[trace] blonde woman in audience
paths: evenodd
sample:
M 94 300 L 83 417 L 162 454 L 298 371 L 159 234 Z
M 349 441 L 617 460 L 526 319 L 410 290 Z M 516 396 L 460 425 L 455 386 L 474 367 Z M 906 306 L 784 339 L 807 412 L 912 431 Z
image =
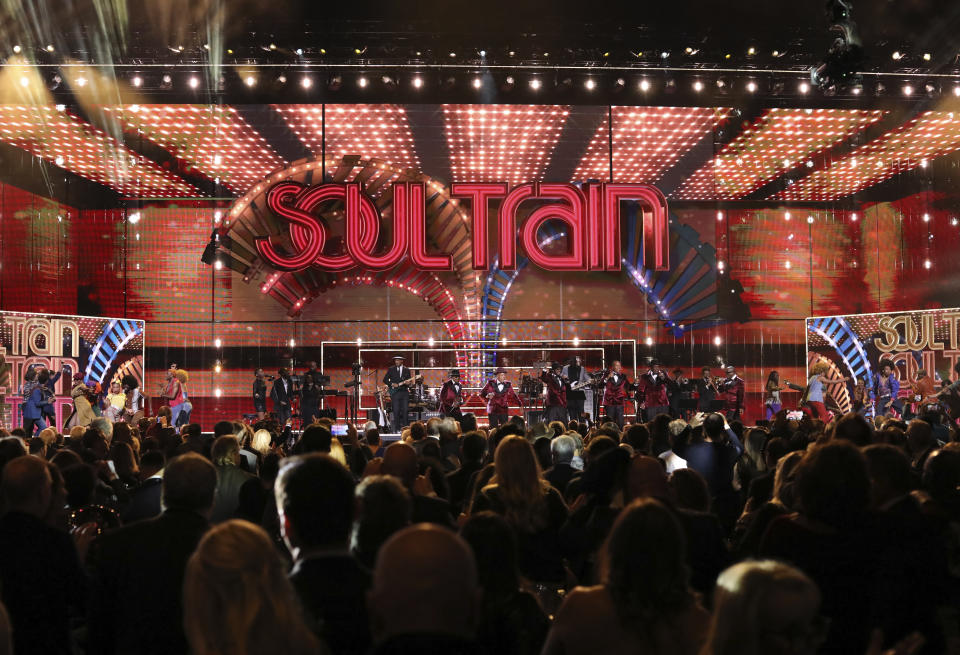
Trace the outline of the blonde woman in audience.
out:
M 330 456 L 346 468 L 349 468 L 346 459 L 346 455 L 341 443 L 336 437 L 332 437 L 331 443 Z
M 320 645 L 305 623 L 296 596 L 277 551 L 266 532 L 251 523 L 240 520 L 230 520 L 214 527 L 203 537 L 187 565 L 184 588 L 185 631 L 193 655 L 313 655 L 322 652 Z
M 254 432 L 251 442 L 251 447 L 253 451 L 260 453 L 261 456 L 269 455 L 272 438 L 271 433 L 263 428 Z

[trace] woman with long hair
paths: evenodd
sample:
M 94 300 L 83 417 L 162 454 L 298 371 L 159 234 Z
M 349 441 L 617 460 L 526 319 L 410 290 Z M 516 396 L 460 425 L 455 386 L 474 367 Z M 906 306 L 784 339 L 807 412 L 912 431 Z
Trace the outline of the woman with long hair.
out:
M 786 564 L 773 561 L 750 561 L 737 564 L 729 568 L 719 576 L 714 595 L 714 612 L 707 641 L 700 655 L 764 655 L 815 654 L 826 635 L 826 625 L 819 615 L 820 593 L 812 580 L 800 571 Z
M 778 412 L 782 410 L 782 405 L 780 393 L 784 388 L 780 384 L 779 372 L 773 369 L 769 375 L 765 387 L 766 396 L 765 400 L 766 421 L 772 421 Z
M 502 439 L 496 450 L 494 460 L 494 476 L 477 496 L 473 504 L 472 512 L 490 510 L 502 515 L 518 535 L 521 573 L 533 581 L 550 584 L 562 583 L 566 576 L 559 544 L 559 531 L 567 517 L 568 510 L 560 494 L 544 479 L 531 444 L 523 437 L 512 435 Z
M 695 655 L 706 638 L 709 616 L 689 586 L 689 572 L 686 562 L 686 541 L 683 529 L 674 514 L 661 502 L 652 498 L 641 498 L 634 501 L 624 509 L 615 523 L 603 547 L 601 557 L 601 584 L 593 587 L 578 587 L 571 592 L 558 613 L 543 650 L 544 655 L 574 655 L 582 653 L 629 654 L 635 653 Z
M 230 520 L 213 527 L 201 540 L 187 564 L 184 589 L 185 630 L 193 655 L 272 655 L 276 653 L 287 655 L 315 654 L 320 652 L 320 645 L 305 623 L 294 591 L 288 579 L 279 555 L 266 532 L 251 523 L 240 520 Z

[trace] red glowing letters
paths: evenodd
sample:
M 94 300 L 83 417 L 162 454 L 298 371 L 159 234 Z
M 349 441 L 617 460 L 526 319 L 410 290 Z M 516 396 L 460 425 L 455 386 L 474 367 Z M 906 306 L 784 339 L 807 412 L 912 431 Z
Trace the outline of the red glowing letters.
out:
M 451 196 L 468 200 L 472 208 L 472 265 L 477 271 L 490 268 L 488 203 L 493 199 L 502 199 L 495 217 L 501 269 L 510 270 L 517 268 L 517 236 L 530 262 L 547 270 L 580 271 L 619 270 L 621 262 L 620 201 L 630 200 L 639 203 L 644 266 L 656 270 L 669 269 L 669 236 L 666 198 L 653 186 L 638 184 L 592 184 L 581 187 L 569 184 L 527 183 L 509 189 L 505 183 L 456 183 L 451 186 Z M 313 265 L 326 270 L 341 271 L 358 266 L 371 270 L 387 270 L 397 265 L 407 255 L 419 270 L 452 270 L 451 255 L 427 253 L 425 213 L 426 189 L 422 183 L 397 182 L 393 187 L 393 242 L 384 250 L 380 242 L 381 215 L 376 205 L 358 183 L 326 184 L 309 187 L 287 181 L 272 186 L 266 196 L 267 207 L 276 217 L 289 223 L 289 246 L 278 249 L 275 237 L 256 238 L 256 247 L 261 256 L 279 270 L 298 271 Z M 327 226 L 316 210 L 332 200 L 344 206 L 345 226 L 344 253 L 335 255 L 323 254 L 328 239 Z M 537 237 L 539 228 L 550 219 L 564 222 L 569 252 L 560 255 L 547 253 L 540 247 Z M 527 213 L 520 226 L 521 206 L 528 201 L 541 201 Z

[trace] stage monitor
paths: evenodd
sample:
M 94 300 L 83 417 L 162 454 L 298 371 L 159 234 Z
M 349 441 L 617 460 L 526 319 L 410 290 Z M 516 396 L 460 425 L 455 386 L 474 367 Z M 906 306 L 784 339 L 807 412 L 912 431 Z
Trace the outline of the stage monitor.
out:
M 882 361 L 891 363 L 901 383 L 901 396 L 909 395 L 910 383 L 917 379 L 918 371 L 922 369 L 937 382 L 955 379 L 954 367 L 960 359 L 960 336 L 957 331 L 960 320 L 960 308 L 953 308 L 806 318 L 806 342 L 808 367 L 821 360 L 830 365 L 829 377 L 846 377 L 865 378 L 870 387 Z M 850 409 L 849 390 L 844 388 L 834 395 L 843 412 Z
M 0 311 L 0 424 L 8 428 L 21 426 L 21 389 L 25 374 L 30 368 L 45 367 L 53 374 L 63 371 L 55 384 L 54 402 L 57 424 L 61 429 L 72 408 L 71 390 L 74 375 L 80 373 L 88 386 L 106 389 L 112 381 L 117 381 L 130 374 L 142 385 L 144 356 L 144 320 Z

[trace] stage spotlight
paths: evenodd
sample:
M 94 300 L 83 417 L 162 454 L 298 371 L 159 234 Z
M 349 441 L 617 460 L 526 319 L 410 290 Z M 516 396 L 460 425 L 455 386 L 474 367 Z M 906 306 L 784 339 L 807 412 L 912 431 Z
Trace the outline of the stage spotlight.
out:
M 661 59 L 665 60 L 669 58 L 671 52 L 667 51 L 662 51 L 660 54 Z
M 294 348 L 296 347 L 296 343 L 295 339 L 291 338 L 289 341 L 289 346 L 290 348 Z
M 923 60 L 929 62 L 931 59 L 931 54 L 929 53 L 924 53 L 923 56 Z
M 451 58 L 455 58 L 456 57 L 456 53 L 452 51 L 449 53 L 449 57 Z
M 625 86 L 626 83 L 624 78 L 620 77 L 615 80 L 614 85 L 615 90 L 621 90 L 626 87 Z
M 858 95 L 862 94 L 863 89 L 862 85 L 859 84 L 855 85 L 851 88 L 851 93 L 854 95 Z
M 473 88 L 478 89 L 482 88 L 482 81 L 479 77 L 472 79 L 472 84 Z
M 929 259 L 925 259 L 924 262 L 924 268 L 929 270 L 932 266 L 932 264 L 930 260 Z
M 19 45 L 14 45 L 13 48 L 13 52 L 16 54 L 20 54 L 22 50 L 22 47 Z
M 338 91 L 342 86 L 342 75 L 337 74 L 330 77 L 328 84 L 329 90 L 334 91 Z
M 579 346 L 580 342 L 580 341 L 579 337 L 573 337 L 572 342 L 573 346 L 575 347 Z
M 423 84 L 423 78 L 418 75 L 419 76 L 415 76 L 412 80 L 412 84 L 415 88 L 419 89 L 422 88 Z
M 199 80 L 197 77 L 193 76 L 188 79 L 188 84 L 191 89 L 197 89 L 199 86 Z
M 138 223 L 141 219 L 141 215 L 139 211 L 129 214 L 127 219 L 129 223 L 134 225 Z
M 507 76 L 504 80 L 503 84 L 501 86 L 501 91 L 509 91 L 513 89 L 515 85 L 515 78 L 512 76 Z
M 908 97 L 912 95 L 913 91 L 913 87 L 912 86 L 908 84 L 909 85 L 904 85 L 903 90 L 902 88 L 903 95 L 908 96 Z
M 478 53 L 481 58 L 485 58 L 486 56 L 486 51 L 482 49 Z
M 596 86 L 596 82 L 591 78 L 588 78 L 584 83 L 584 87 L 589 91 L 590 91 L 594 90 Z
M 699 92 L 703 90 L 704 86 L 702 82 L 703 81 L 698 80 L 693 83 L 693 89 L 695 92 Z
M 801 94 L 806 94 L 808 93 L 810 88 L 809 84 L 805 81 L 799 84 L 798 89 Z
M 277 78 L 277 82 L 282 85 L 286 83 L 287 82 L 287 78 L 284 74 L 280 74 Z
M 357 84 L 360 88 L 364 88 L 368 85 L 368 81 L 366 77 L 364 76 L 360 76 L 357 80 Z
M 539 90 L 540 89 L 542 85 L 541 81 L 537 78 L 534 78 L 529 81 L 529 85 L 531 89 L 535 90 Z
M 383 75 L 381 80 L 385 87 L 389 89 L 394 89 L 397 87 L 397 83 L 396 79 L 387 75 Z
M 816 221 L 815 220 L 814 216 L 808 214 L 807 219 L 808 224 L 812 224 Z
M 891 56 L 893 60 L 898 61 L 905 55 L 899 51 L 894 51 Z
M 959 97 L 960 97 L 960 86 L 955 86 L 953 89 L 953 95 Z
M 722 340 L 720 336 L 715 336 L 714 341 L 714 345 L 716 346 L 720 346 L 722 342 Z
M 937 86 L 931 81 L 927 81 L 924 88 L 928 95 L 934 95 L 937 91 Z
M 77 86 L 80 87 L 85 87 L 87 83 L 87 78 L 81 75 L 77 77 L 75 81 Z
M 52 44 L 48 44 L 45 49 L 48 53 L 53 53 L 55 49 L 53 45 Z
M 924 213 L 922 217 L 924 222 L 928 222 L 930 221 L 930 217 L 929 213 Z
M 752 46 L 748 48 L 747 53 L 748 56 L 752 56 L 756 54 L 756 49 Z
M 305 76 L 301 78 L 301 87 L 305 89 L 310 89 L 313 84 L 313 79 L 309 76 Z
M 25 76 L 21 76 L 19 80 L 20 85 L 23 87 L 27 87 L 29 84 L 29 78 Z
M 747 83 L 746 88 L 748 92 L 752 93 L 756 92 L 757 88 L 758 88 L 756 82 L 752 80 Z
M 650 89 L 650 83 L 647 79 L 642 79 L 639 83 L 639 87 L 641 91 L 646 92 Z
M 246 86 L 251 88 L 256 85 L 257 80 L 254 75 L 247 75 L 244 79 L 244 83 Z
M 221 259 L 217 258 L 214 263 L 214 268 L 217 270 L 222 270 L 223 266 L 223 263 Z
M 295 54 L 298 56 L 302 56 L 304 52 L 302 48 L 298 48 L 295 50 Z M 323 52 L 322 48 L 321 50 L 321 54 Z

